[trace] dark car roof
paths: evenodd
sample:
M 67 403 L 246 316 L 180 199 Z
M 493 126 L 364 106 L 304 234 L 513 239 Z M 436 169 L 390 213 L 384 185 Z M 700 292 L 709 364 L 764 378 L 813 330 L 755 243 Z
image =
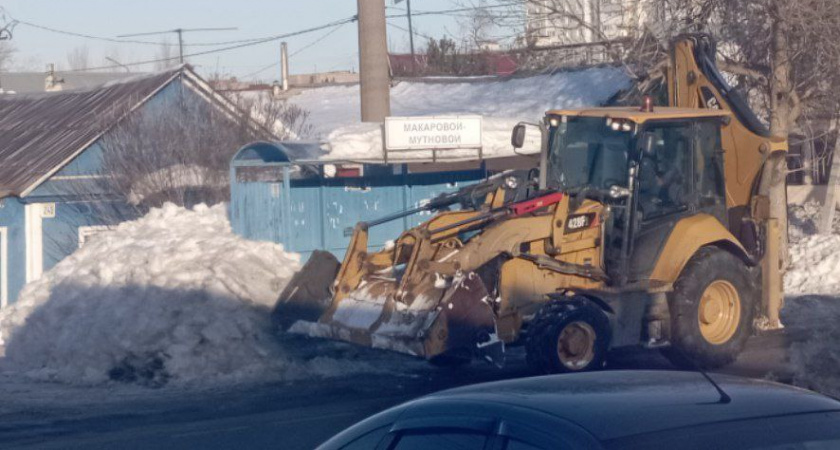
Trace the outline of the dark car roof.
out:
M 436 404 L 443 407 L 448 403 L 468 401 L 521 407 L 539 411 L 570 421 L 584 428 L 601 441 L 637 434 L 653 432 L 713 422 L 831 410 L 840 410 L 840 402 L 809 391 L 775 383 L 717 374 L 710 375 L 732 400 L 721 404 L 721 395 L 699 372 L 653 371 L 605 371 L 601 372 L 536 377 L 487 383 L 443 391 L 426 397 L 415 403 L 425 409 Z M 408 413 L 413 409 L 410 402 L 404 410 Z

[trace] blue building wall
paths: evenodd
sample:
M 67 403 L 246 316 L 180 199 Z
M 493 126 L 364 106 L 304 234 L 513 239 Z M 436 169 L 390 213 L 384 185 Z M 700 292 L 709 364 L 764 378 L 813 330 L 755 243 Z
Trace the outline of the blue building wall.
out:
M 8 267 L 5 271 L 8 275 L 8 304 L 14 303 L 26 282 L 27 250 L 26 205 L 55 204 L 55 217 L 41 217 L 42 270 L 46 271 L 53 267 L 79 247 L 79 228 L 85 227 L 113 226 L 123 221 L 137 219 L 138 212 L 135 208 L 115 199 L 97 177 L 101 174 L 103 162 L 102 157 L 103 151 L 100 140 L 93 143 L 64 167 L 22 199 L 14 197 L 0 199 L 0 227 L 6 227 L 8 234 Z M 180 79 L 176 79 L 160 91 L 133 114 L 153 114 L 175 105 L 183 98 L 205 101 L 192 90 L 184 86 Z M 0 277 L 5 272 L 0 267 Z
M 0 279 L 6 276 L 7 296 L 7 301 L 12 304 L 25 283 L 26 248 L 25 231 L 25 216 L 23 203 L 17 198 L 0 199 L 0 227 L 4 227 L 7 233 L 6 240 L 7 246 L 5 250 L 7 257 L 7 267 L 0 267 Z

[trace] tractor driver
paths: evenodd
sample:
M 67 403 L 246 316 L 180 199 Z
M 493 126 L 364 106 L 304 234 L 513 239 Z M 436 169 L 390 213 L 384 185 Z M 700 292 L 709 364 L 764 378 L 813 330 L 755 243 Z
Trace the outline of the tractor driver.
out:
M 683 204 L 683 186 L 685 178 L 681 161 L 684 156 L 686 145 L 685 141 L 681 139 L 671 146 L 667 146 L 664 139 L 657 139 L 655 145 L 645 151 L 640 162 L 639 177 L 641 196 L 640 203 L 644 216 L 656 215 L 678 207 Z

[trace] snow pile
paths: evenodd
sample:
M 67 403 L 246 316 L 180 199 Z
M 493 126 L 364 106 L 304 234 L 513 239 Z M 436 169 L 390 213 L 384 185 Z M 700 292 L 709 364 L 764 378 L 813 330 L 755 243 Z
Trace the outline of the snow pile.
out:
M 510 145 L 510 132 L 518 121 L 539 121 L 548 109 L 570 108 L 603 104 L 619 91 L 630 86 L 630 80 L 621 68 L 593 68 L 584 70 L 492 81 L 479 80 L 452 82 L 402 82 L 391 88 L 391 116 L 466 115 L 482 115 L 484 119 L 482 135 L 484 156 L 501 156 L 514 154 Z M 326 139 L 329 149 L 328 159 L 382 159 L 382 146 L 381 125 L 360 123 L 359 85 L 317 88 L 304 91 L 289 100 L 311 113 L 314 137 Z M 418 157 L 429 157 L 428 152 L 416 152 Z M 400 153 L 404 157 L 412 157 L 413 153 Z M 474 150 L 465 156 L 476 157 Z
M 794 382 L 798 385 L 831 395 L 840 396 L 840 311 L 840 220 L 840 213 L 836 214 L 832 233 L 827 235 L 817 234 L 817 226 L 822 206 L 816 203 L 806 203 L 789 207 L 790 266 L 785 278 L 786 305 L 782 311 L 782 320 L 786 327 L 786 333 L 792 341 L 788 351 L 790 363 L 794 373 Z
M 24 288 L 17 303 L 0 314 L 0 331 L 6 344 L 6 357 L 1 369 L 23 373 L 37 379 L 88 384 L 114 380 L 151 385 L 167 383 L 232 382 L 264 378 L 281 379 L 336 375 L 370 368 L 366 364 L 315 357 L 304 360 L 286 350 L 271 330 L 270 307 L 299 265 L 298 255 L 285 252 L 279 244 L 243 240 L 231 232 L 224 204 L 209 208 L 200 204 L 191 211 L 168 204 L 136 221 L 128 222 L 99 235 L 39 279 Z
M 815 203 L 806 203 L 802 205 L 793 206 L 789 207 L 790 264 L 789 269 L 785 276 L 785 291 L 788 295 L 815 294 L 840 294 L 840 221 L 840 213 L 836 214 L 833 226 L 834 233 L 823 235 L 817 233 L 817 224 L 821 211 L 822 206 Z

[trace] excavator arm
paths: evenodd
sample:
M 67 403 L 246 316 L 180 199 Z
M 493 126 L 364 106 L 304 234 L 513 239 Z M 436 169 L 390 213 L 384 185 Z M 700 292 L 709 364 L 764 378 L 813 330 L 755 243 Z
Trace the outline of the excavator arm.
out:
M 773 173 L 779 165 L 784 165 L 788 146 L 785 138 L 772 136 L 768 129 L 755 114 L 741 95 L 730 87 L 716 65 L 716 43 L 708 34 L 679 35 L 671 45 L 671 59 L 668 70 L 668 106 L 686 108 L 717 109 L 732 112 L 732 120 L 722 126 L 721 134 L 725 173 L 728 228 L 752 254 L 761 258 L 762 276 L 762 323 L 765 328 L 779 328 L 778 312 L 782 304 L 782 270 L 784 258 L 780 251 L 782 238 L 786 233 L 787 209 L 784 183 L 773 183 Z

